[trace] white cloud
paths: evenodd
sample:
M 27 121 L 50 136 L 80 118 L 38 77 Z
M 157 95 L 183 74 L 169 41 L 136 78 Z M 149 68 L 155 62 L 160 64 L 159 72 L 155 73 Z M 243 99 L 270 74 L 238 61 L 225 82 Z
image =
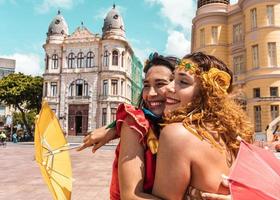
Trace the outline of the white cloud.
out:
M 171 0 L 173 1 L 167 0 L 146 0 L 144 1 L 152 6 L 156 4 L 160 6 L 160 16 L 165 19 L 166 27 L 168 27 L 168 37 L 165 48 L 165 53 L 170 55 L 174 55 L 180 57 L 190 52 L 191 38 L 192 19 L 195 15 L 197 0 Z
M 83 0 L 50 0 L 43 0 L 43 2 L 37 5 L 35 8 L 36 11 L 41 14 L 47 13 L 49 10 L 53 8 L 58 9 L 68 9 L 68 10 L 73 8 L 74 6 L 75 5 L 83 2 Z
M 158 4 L 161 8 L 160 9 L 160 13 L 163 17 L 167 18 L 170 23 L 174 26 L 178 26 L 181 28 L 185 30 L 189 30 L 191 29 L 192 19 L 194 17 L 196 9 L 196 1 L 192 0 L 187 0 L 189 1 L 183 0 L 171 0 L 173 1 L 167 0 L 144 0 L 148 3 L 152 5 Z
M 167 42 L 165 48 L 165 54 L 169 55 L 173 55 L 178 57 L 182 57 L 188 53 L 190 53 L 190 48 L 191 42 L 185 38 L 184 34 L 182 32 L 176 31 L 172 30 L 174 31 L 170 31 L 168 37 Z
M 43 73 L 43 69 L 40 68 L 40 63 L 41 59 L 39 55 L 31 53 L 27 54 L 16 53 L 12 55 L 0 55 L 1 58 L 8 58 L 16 60 L 16 66 L 15 71 L 17 72 L 21 72 L 28 75 L 42 75 Z
M 157 50 L 150 48 L 146 48 L 142 49 L 135 47 L 133 47 L 134 52 L 142 63 L 143 64 L 146 60 L 151 52 L 155 52 Z

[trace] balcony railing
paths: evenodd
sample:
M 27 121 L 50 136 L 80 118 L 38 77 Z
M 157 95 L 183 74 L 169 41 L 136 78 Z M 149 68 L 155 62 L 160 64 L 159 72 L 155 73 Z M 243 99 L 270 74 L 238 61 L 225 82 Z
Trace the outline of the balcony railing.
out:
M 113 99 L 117 100 L 121 100 L 132 101 L 126 97 L 118 95 L 99 95 L 99 100 L 113 100 Z
M 257 98 L 253 98 L 252 100 L 257 102 L 262 101 L 280 101 L 280 97 L 255 97 Z
M 90 96 L 68 96 L 68 99 L 72 100 L 70 99 L 77 100 L 86 100 L 90 98 Z

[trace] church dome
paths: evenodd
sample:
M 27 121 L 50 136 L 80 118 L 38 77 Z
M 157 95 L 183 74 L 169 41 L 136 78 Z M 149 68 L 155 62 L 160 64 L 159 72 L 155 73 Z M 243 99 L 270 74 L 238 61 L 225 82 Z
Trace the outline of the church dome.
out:
M 104 20 L 104 24 L 102 29 L 103 33 L 103 37 L 104 36 L 108 33 L 106 32 L 113 32 L 117 35 L 119 35 L 125 37 L 124 31 L 125 33 L 124 24 L 122 17 L 118 11 L 115 7 L 115 5 L 113 5 L 113 7 L 108 13 L 105 19 Z
M 49 36 L 54 35 L 68 35 L 68 26 L 65 20 L 61 14 L 59 10 L 58 13 L 52 21 L 49 26 L 47 35 Z

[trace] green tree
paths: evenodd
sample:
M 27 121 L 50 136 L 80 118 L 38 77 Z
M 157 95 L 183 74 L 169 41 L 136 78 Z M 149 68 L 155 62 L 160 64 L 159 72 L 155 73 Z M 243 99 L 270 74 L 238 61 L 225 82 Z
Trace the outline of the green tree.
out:
M 32 125 L 34 125 L 35 118 L 37 114 L 38 114 L 36 109 L 32 109 L 32 110 L 25 113 L 26 119 L 29 126 L 32 127 Z M 14 125 L 19 124 L 22 126 L 24 125 L 23 119 L 22 118 L 22 114 L 19 112 L 14 112 L 13 115 L 13 123 Z
M 43 82 L 43 78 L 39 76 L 34 77 L 20 73 L 14 73 L 7 76 L 0 80 L 0 101 L 4 103 L 9 106 L 11 106 L 20 111 L 22 118 L 23 123 L 30 134 L 31 132 L 31 127 L 28 122 L 26 114 L 34 108 L 39 114 L 42 98 Z

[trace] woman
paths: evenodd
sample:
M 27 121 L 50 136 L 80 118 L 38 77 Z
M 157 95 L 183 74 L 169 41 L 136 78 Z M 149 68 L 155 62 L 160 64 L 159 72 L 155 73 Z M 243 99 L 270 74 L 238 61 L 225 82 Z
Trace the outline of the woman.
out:
M 229 193 L 228 188 L 223 187 L 221 177 L 221 173 L 228 174 L 230 166 L 234 160 L 239 148 L 239 143 L 235 138 L 239 136 L 248 142 L 252 142 L 252 137 L 253 133 L 251 125 L 247 120 L 243 111 L 234 101 L 229 98 L 228 93 L 231 88 L 232 79 L 231 72 L 224 63 L 212 56 L 206 55 L 200 52 L 186 55 L 175 70 L 175 79 L 168 85 L 166 95 L 165 122 L 166 126 L 162 129 L 159 141 L 156 172 L 153 194 L 165 199 L 183 199 L 184 195 L 191 199 L 202 199 L 200 191 L 207 192 L 225 194 Z
M 156 160 L 155 155 L 157 147 L 157 137 L 159 133 L 159 128 L 158 124 L 161 120 L 161 116 L 164 109 L 165 97 L 164 99 L 165 88 L 172 79 L 172 75 L 177 59 L 173 57 L 164 57 L 155 53 L 150 56 L 148 61 L 145 66 L 144 71 L 146 73 L 144 81 L 144 85 L 139 106 L 140 110 L 130 105 L 122 104 L 119 106 L 117 114 L 116 133 L 120 138 L 120 143 L 117 147 L 116 152 L 116 157 L 113 164 L 113 171 L 110 192 L 110 199 L 157 199 L 151 193 L 153 187 L 155 164 Z M 110 139 L 114 137 L 114 131 L 109 131 L 104 137 L 104 133 L 105 128 L 101 128 L 98 132 L 98 136 L 95 136 L 93 141 L 90 136 L 85 138 L 85 144 L 79 149 L 81 150 L 95 143 L 95 141 L 99 144 L 100 138 Z M 98 148 L 92 150 L 94 151 Z
M 158 124 L 160 121 L 165 105 L 165 99 L 164 97 L 165 89 L 172 79 L 172 75 L 177 59 L 160 56 L 154 54 L 145 65 L 144 73 L 145 71 L 144 87 L 142 93 L 142 99 L 140 102 L 140 106 L 141 110 L 125 104 L 119 106 L 117 114 L 116 132 L 119 133 L 120 139 L 120 143 L 117 147 L 116 152 L 116 158 L 113 165 L 113 173 L 110 191 L 111 199 L 155 199 L 157 198 L 151 195 L 154 179 L 156 158 L 155 154 L 157 150 L 158 143 L 157 139 L 159 132 Z

